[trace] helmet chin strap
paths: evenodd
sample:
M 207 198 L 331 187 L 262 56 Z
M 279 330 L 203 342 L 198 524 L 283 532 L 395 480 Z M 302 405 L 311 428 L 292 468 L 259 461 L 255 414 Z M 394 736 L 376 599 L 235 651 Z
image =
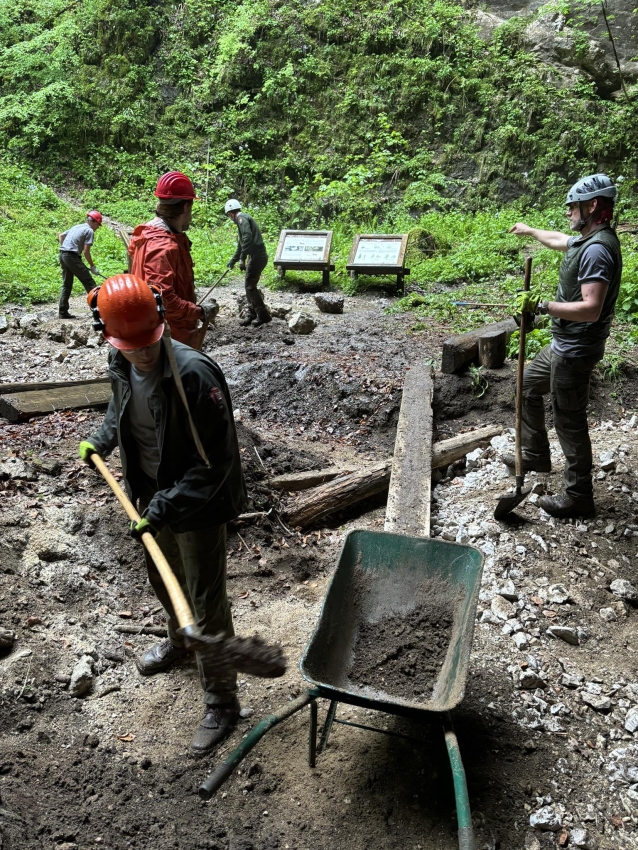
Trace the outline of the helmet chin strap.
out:
M 585 228 L 590 221 L 593 216 L 594 210 L 587 219 L 583 219 L 583 210 L 582 201 L 578 201 L 580 221 L 576 229 L 580 232 Z

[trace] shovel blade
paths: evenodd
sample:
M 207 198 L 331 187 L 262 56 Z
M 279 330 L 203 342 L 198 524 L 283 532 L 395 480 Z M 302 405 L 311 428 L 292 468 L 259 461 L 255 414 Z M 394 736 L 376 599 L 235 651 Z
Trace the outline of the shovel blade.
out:
M 517 488 L 513 493 L 506 494 L 500 498 L 494 512 L 494 518 L 498 520 L 506 516 L 514 510 L 529 494 L 532 488 L 531 487 L 524 489 Z

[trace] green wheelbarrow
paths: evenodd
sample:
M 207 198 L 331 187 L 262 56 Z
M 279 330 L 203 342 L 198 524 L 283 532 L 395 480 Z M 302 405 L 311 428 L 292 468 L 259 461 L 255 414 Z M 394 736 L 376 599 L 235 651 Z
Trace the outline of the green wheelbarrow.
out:
M 309 704 L 310 712 L 309 765 L 314 768 L 317 755 L 326 747 L 333 723 L 341 723 L 388 734 L 394 733 L 336 719 L 339 702 L 415 719 L 430 720 L 433 713 L 440 714 L 454 782 L 460 850 L 474 850 L 475 846 L 463 763 L 449 713 L 464 697 L 483 562 L 483 554 L 474 547 L 449 542 L 382 532 L 355 531 L 346 536 L 337 568 L 327 591 L 317 625 L 300 662 L 301 674 L 313 686 L 299 697 L 262 720 L 199 788 L 200 798 L 209 799 L 268 730 Z M 443 647 L 440 666 L 435 670 L 428 687 L 418 693 L 397 692 L 379 675 L 379 681 L 361 682 L 352 677 L 352 668 L 357 659 L 358 638 L 364 624 L 373 629 L 385 621 L 406 623 L 417 610 L 427 611 L 434 598 L 450 612 L 447 648 Z M 329 699 L 330 704 L 320 739 L 317 744 L 317 698 Z M 428 643 L 427 630 L 417 638 Z

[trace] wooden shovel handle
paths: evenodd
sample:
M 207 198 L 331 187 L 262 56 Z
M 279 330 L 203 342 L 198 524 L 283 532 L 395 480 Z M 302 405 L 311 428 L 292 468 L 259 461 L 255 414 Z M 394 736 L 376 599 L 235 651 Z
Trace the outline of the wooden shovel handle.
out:
M 527 315 L 524 311 L 521 315 L 519 335 L 519 347 L 517 369 L 515 424 L 515 472 L 517 489 L 523 486 L 522 436 L 523 379 L 525 360 L 525 350 Z M 529 291 L 531 280 L 532 258 L 528 257 L 525 264 L 524 291 Z
M 153 536 L 148 532 L 144 532 L 141 536 L 141 540 L 154 562 L 163 581 L 169 595 L 180 627 L 194 626 L 194 620 L 190 607 L 178 582 L 171 568 Z M 131 502 L 100 456 L 95 452 L 91 457 L 91 461 L 104 478 L 131 521 L 138 522 L 142 519 Z

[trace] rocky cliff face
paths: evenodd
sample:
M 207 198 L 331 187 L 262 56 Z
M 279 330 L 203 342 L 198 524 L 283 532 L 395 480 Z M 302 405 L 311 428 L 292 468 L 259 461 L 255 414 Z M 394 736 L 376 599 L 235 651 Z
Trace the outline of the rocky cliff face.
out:
M 622 91 L 621 74 L 626 86 L 638 83 L 638 15 L 634 13 L 635 0 L 616 0 L 608 6 L 607 13 L 620 64 L 619 71 L 600 5 L 586 8 L 584 3 L 572 2 L 568 14 L 550 10 L 552 4 L 523 0 L 487 0 L 475 13 L 484 38 L 490 38 L 497 27 L 516 16 L 529 21 L 523 35 L 527 48 L 538 56 L 539 61 L 549 66 L 563 85 L 572 86 L 581 80 L 594 81 L 601 97 L 612 97 Z

